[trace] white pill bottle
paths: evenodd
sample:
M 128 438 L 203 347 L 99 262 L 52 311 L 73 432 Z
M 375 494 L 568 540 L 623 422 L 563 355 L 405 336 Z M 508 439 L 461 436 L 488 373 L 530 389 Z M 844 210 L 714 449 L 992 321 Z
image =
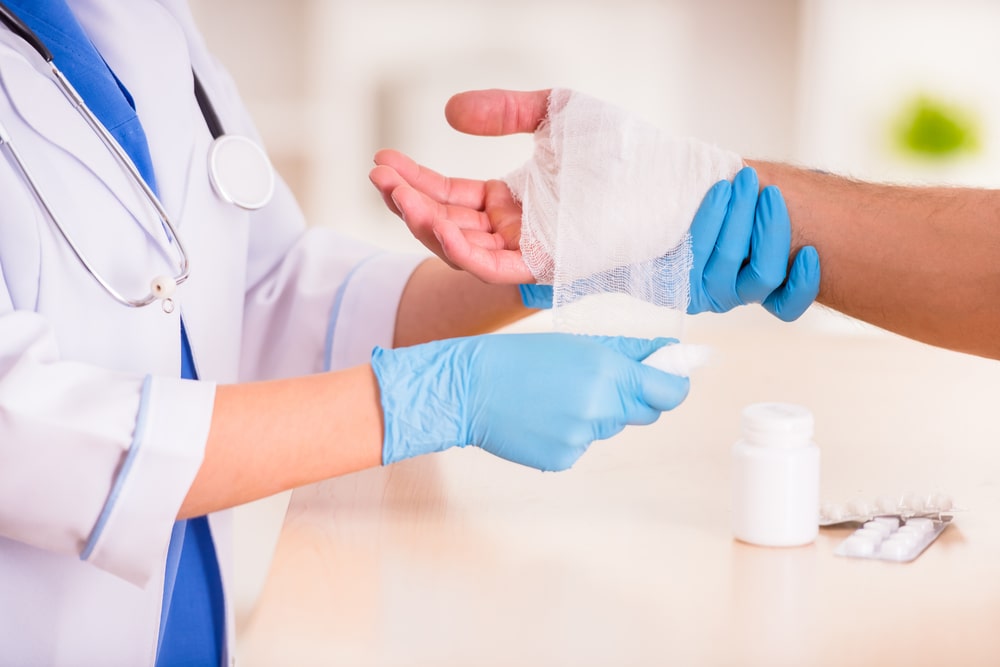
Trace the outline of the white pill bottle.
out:
M 782 547 L 806 545 L 813 542 L 818 535 L 820 460 L 819 448 L 813 440 L 814 422 L 812 413 L 802 406 L 785 403 L 758 403 L 747 406 L 742 413 L 742 439 L 733 445 L 733 532 L 738 540 L 756 545 Z

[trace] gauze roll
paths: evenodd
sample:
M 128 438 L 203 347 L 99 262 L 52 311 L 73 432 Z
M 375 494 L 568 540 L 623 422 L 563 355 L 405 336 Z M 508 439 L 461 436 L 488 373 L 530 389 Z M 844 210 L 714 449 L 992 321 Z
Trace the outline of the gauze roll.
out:
M 692 220 L 707 190 L 720 179 L 731 179 L 744 164 L 739 155 L 696 140 L 673 137 L 630 113 L 589 96 L 568 89 L 552 89 L 547 117 L 535 132 L 535 151 L 531 160 L 504 180 L 523 208 L 520 247 L 525 262 L 538 282 L 553 285 L 553 314 L 556 328 L 579 333 L 677 335 L 689 300 L 692 255 L 689 231 Z

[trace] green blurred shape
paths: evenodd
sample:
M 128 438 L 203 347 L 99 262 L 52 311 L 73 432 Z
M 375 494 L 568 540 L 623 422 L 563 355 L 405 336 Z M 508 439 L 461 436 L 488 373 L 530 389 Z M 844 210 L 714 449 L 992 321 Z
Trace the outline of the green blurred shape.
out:
M 896 146 L 906 155 L 928 159 L 948 159 L 977 152 L 980 146 L 978 123 L 973 113 L 925 94 L 916 97 L 906 104 L 899 116 L 896 124 L 895 139 Z

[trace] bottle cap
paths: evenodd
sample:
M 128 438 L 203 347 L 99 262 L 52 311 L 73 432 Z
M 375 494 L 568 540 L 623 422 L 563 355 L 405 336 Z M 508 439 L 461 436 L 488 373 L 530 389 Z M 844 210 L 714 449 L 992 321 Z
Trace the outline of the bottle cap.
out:
M 795 404 L 771 402 L 748 405 L 742 412 L 742 429 L 744 437 L 755 444 L 769 446 L 792 446 L 809 442 L 813 436 L 814 420 L 812 413 L 804 407 Z

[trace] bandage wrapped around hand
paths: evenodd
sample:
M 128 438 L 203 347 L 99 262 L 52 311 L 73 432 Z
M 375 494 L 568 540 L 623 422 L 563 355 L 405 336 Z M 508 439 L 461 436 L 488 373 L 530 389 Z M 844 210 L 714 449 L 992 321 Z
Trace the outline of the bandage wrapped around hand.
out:
M 647 320 L 660 335 L 675 333 L 689 299 L 692 253 L 689 227 L 707 190 L 720 179 L 731 179 L 744 164 L 739 155 L 693 139 L 677 138 L 623 110 L 567 88 L 551 90 L 548 116 L 535 133 L 535 153 L 528 163 L 504 179 L 523 207 L 520 247 L 525 263 L 539 283 L 552 285 L 556 327 L 582 333 L 647 333 L 630 326 L 625 332 L 612 325 Z M 602 296 L 598 302 L 583 297 Z M 664 328 L 663 317 L 673 321 Z

